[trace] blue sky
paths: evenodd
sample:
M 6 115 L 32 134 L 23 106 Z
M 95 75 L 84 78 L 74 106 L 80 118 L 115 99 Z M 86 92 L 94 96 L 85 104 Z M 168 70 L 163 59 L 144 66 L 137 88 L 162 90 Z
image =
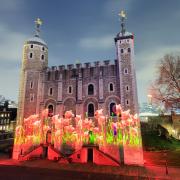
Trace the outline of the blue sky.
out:
M 49 66 L 74 63 L 78 60 L 81 62 L 91 62 L 99 60 L 114 59 L 116 58 L 114 42 L 114 37 L 120 30 L 120 23 L 118 14 L 121 9 L 126 10 L 128 18 L 126 25 L 126 30 L 135 34 L 135 61 L 137 78 L 139 103 L 141 103 L 147 100 L 147 87 L 154 78 L 156 74 L 155 66 L 162 57 L 167 53 L 179 52 L 180 48 L 180 1 L 178 0 L 125 0 L 55 0 L 51 1 L 39 0 L 0 0 L 0 94 L 6 97 L 17 101 L 18 97 L 19 76 L 22 54 L 22 48 L 24 41 L 33 35 L 34 27 L 34 20 L 39 16 L 43 21 L 41 37 L 47 42 L 49 50 Z

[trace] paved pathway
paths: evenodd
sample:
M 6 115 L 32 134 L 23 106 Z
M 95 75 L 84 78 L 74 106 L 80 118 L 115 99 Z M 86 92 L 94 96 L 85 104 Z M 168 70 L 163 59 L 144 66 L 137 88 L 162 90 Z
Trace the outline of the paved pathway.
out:
M 65 180 L 74 179 L 100 179 L 104 180 L 108 179 L 109 180 L 113 179 L 113 180 L 121 178 L 122 179 L 137 179 L 137 177 L 141 177 L 141 179 L 165 179 L 180 180 L 180 168 L 176 167 L 168 167 L 168 174 L 166 174 L 166 170 L 165 166 L 146 166 L 142 167 L 134 166 L 123 166 L 119 167 L 105 166 L 98 166 L 94 164 L 59 164 L 59 163 L 46 160 L 37 160 L 21 162 L 9 159 L 2 159 L 1 157 L 0 164 L 0 179 L 14 179 L 18 179 L 39 179 L 67 179 Z

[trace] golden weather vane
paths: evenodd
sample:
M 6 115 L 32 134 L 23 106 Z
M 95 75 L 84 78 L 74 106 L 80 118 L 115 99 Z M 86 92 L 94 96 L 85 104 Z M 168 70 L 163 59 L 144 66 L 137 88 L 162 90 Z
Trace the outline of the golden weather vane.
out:
M 40 26 L 40 24 L 41 26 L 43 22 L 42 21 L 40 18 L 38 18 L 35 20 L 35 24 Z
M 125 29 L 125 20 L 127 17 L 126 16 L 126 12 L 123 10 L 122 9 L 118 15 L 121 17 L 121 33 L 123 37 L 124 35 L 126 30 Z
M 38 17 L 35 21 L 35 23 L 36 31 L 35 36 L 39 37 L 40 31 L 40 27 L 42 24 L 43 23 L 41 19 L 39 18 Z
M 123 10 L 122 9 L 118 15 L 122 18 L 126 18 L 126 12 Z

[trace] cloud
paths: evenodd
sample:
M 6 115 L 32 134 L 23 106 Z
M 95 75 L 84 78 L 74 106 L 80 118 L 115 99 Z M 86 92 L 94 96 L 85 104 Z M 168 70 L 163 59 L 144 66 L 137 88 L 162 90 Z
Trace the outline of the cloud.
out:
M 0 94 L 4 95 L 7 98 L 9 98 L 17 101 L 18 90 L 19 82 L 19 77 L 20 65 L 22 57 L 22 52 L 23 44 L 27 36 L 24 34 L 19 33 L 14 31 L 4 24 L 1 23 L 0 26 L 0 70 L 1 74 L 0 79 Z
M 27 37 L 26 35 L 18 32 L 15 32 L 10 29 L 5 25 L 4 24 L 0 24 L 0 39 L 1 43 L 0 44 L 0 62 L 7 60 L 8 61 L 20 61 L 22 56 L 22 50 L 23 44 L 25 40 Z
M 6 12 L 6 10 L 11 11 L 19 9 L 21 6 L 22 1 L 20 0 L 12 0 L 14 1 L 10 0 L 1 0 L 0 10 L 1 8 L 1 10 L 5 10 Z
M 90 37 L 82 38 L 79 43 L 79 45 L 81 48 L 88 49 L 93 49 L 91 50 L 98 49 L 104 50 L 111 49 L 114 45 L 114 35 L 112 35 L 108 34 L 110 35 L 106 35 L 99 37 Z
M 15 100 L 17 102 L 18 93 L 19 83 L 19 75 L 20 77 L 19 69 L 11 69 L 3 68 L 5 69 L 1 69 L 1 73 L 2 75 L 0 77 L 0 95 L 4 95 L 7 99 Z

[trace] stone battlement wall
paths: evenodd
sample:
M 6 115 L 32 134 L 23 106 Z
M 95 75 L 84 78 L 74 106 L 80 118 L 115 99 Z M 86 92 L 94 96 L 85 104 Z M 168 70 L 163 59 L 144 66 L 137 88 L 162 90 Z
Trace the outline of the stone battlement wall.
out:
M 97 61 L 93 63 L 88 62 L 83 64 L 79 63 L 80 64 L 72 64 L 57 66 L 48 67 L 45 72 L 47 81 L 65 79 L 70 79 L 80 77 L 78 78 L 84 77 L 82 78 L 89 77 L 110 76 L 116 76 L 117 74 L 117 60 L 112 61 L 108 60 L 104 60 L 106 61 Z

